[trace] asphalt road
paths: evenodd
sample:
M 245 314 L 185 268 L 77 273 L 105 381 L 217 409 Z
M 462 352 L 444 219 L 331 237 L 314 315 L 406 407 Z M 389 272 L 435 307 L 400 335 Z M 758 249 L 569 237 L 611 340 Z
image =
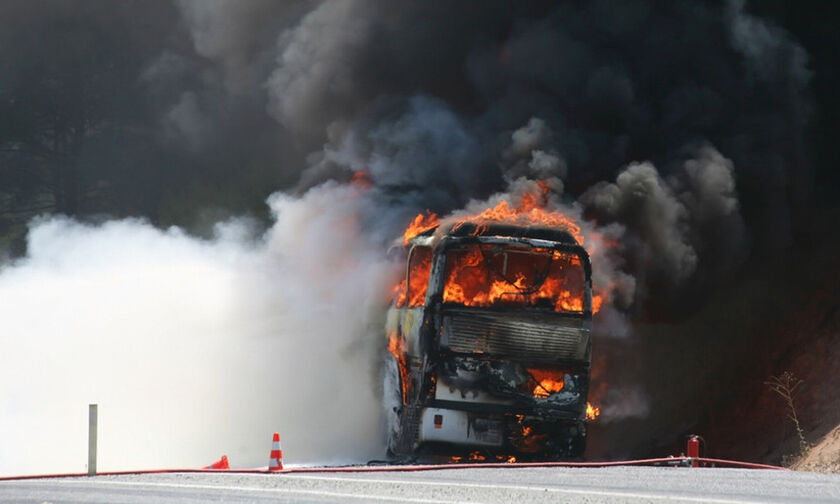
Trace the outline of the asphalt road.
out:
M 706 468 L 624 467 L 596 468 L 525 468 L 508 467 L 402 472 L 277 474 L 181 473 L 6 481 L 0 482 L 0 502 L 19 503 L 105 503 L 292 502 L 315 503 L 361 502 L 440 503 L 581 502 L 585 503 L 699 502 L 722 503 L 771 502 L 787 503 L 806 502 L 840 502 L 840 476 L 799 472 Z

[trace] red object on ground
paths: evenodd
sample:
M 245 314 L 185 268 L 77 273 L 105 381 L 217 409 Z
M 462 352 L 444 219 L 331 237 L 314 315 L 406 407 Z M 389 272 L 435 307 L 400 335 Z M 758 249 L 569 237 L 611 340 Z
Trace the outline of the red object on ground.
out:
M 691 459 L 695 459 L 691 462 L 693 467 L 699 467 L 699 463 L 698 459 L 700 455 L 699 451 L 700 449 L 700 440 L 699 436 L 695 435 L 691 435 L 688 439 L 687 444 L 687 456 Z
M 299 467 L 287 469 L 283 473 L 346 473 L 405 472 L 457 469 L 474 469 L 507 467 L 511 468 L 530 467 L 565 467 L 590 468 L 624 466 L 683 466 L 693 460 L 686 457 L 672 457 L 632 460 L 580 462 L 564 462 L 470 463 L 426 465 L 366 466 L 319 467 Z M 783 467 L 722 459 L 701 458 L 697 461 L 705 466 L 790 471 Z M 199 473 L 211 471 L 206 469 L 178 468 L 168 469 L 136 470 L 98 472 L 96 476 L 173 473 Z M 85 477 L 89 475 L 85 473 L 65 473 L 0 476 L 0 481 L 45 479 L 52 478 Z M 264 474 L 268 471 L 260 469 L 230 469 L 230 473 L 247 474 Z
M 228 458 L 226 455 L 222 455 L 221 459 L 213 463 L 208 466 L 204 467 L 204 469 L 218 469 L 223 470 L 230 469 Z
M 280 444 L 280 440 L 279 433 L 275 432 L 273 438 L 272 449 L 270 455 L 270 459 L 268 469 L 270 471 L 279 471 L 283 470 L 282 459 L 282 449 Z

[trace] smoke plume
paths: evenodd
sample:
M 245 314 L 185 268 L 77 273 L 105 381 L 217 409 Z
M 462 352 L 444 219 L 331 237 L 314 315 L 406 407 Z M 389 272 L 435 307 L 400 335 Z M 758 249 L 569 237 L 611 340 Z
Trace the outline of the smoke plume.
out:
M 392 272 L 380 246 L 361 231 L 356 217 L 366 204 L 347 188 L 327 184 L 297 199 L 277 193 L 269 202 L 276 221 L 264 235 L 256 237 L 246 221 L 221 223 L 213 240 L 191 238 L 178 229 L 159 230 L 140 220 L 111 221 L 95 226 L 57 217 L 32 223 L 27 256 L 0 270 L 0 312 L 5 324 L 0 340 L 6 357 L 0 371 L 3 441 L 0 474 L 85 470 L 86 404 L 99 403 L 99 470 L 203 466 L 225 453 L 238 468 L 266 466 L 271 432 L 281 431 L 287 463 L 360 462 L 382 455 L 377 370 L 381 348 L 381 313 Z
M 361 460 L 381 455 L 378 363 L 383 343 L 381 317 L 395 266 L 383 258 L 388 244 L 417 213 L 428 209 L 453 219 L 546 186 L 543 204 L 571 216 L 580 226 L 592 259 L 595 288 L 606 300 L 595 321 L 595 395 L 602 403 L 607 435 L 640 418 L 682 403 L 681 391 L 659 385 L 660 374 L 679 371 L 673 355 L 654 353 L 659 327 L 695 343 L 734 337 L 724 331 L 698 336 L 679 324 L 698 313 L 705 300 L 729 295 L 724 283 L 751 258 L 769 257 L 790 244 L 796 216 L 809 192 L 803 135 L 810 116 L 808 55 L 785 30 L 750 12 L 744 1 L 676 0 L 668 3 L 538 0 L 521 4 L 500 0 L 476 2 L 363 0 L 87 2 L 82 6 L 43 0 L 3 2 L 0 15 L 0 187 L 0 231 L 28 237 L 0 267 L 0 335 L 8 358 L 1 371 L 0 473 L 82 469 L 85 404 L 100 402 L 102 468 L 206 464 L 225 451 L 235 465 L 263 465 L 269 433 L 279 429 L 290 462 Z M 640 427 L 639 436 L 676 436 L 697 412 L 685 408 L 677 419 Z M 43 140 L 68 123 L 76 130 L 69 148 L 54 154 Z M 43 212 L 71 215 L 36 218 L 26 226 L 13 218 Z M 72 163 L 44 163 L 44 150 Z M 32 117 L 57 117 L 46 130 Z M 42 453 L 62 453 L 48 468 Z

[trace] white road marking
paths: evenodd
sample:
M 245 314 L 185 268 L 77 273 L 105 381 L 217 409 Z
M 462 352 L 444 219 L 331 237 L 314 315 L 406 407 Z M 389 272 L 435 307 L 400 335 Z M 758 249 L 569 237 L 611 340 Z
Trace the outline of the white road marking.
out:
M 665 500 L 670 501 L 676 500 L 694 502 L 728 504 L 740 504 L 753 502 L 757 503 L 765 501 L 755 500 L 747 500 L 715 499 L 704 497 L 691 497 L 672 495 L 668 495 L 593 489 L 525 486 L 519 485 L 486 484 L 433 481 L 398 480 L 394 479 L 372 479 L 337 477 L 322 477 L 297 475 L 291 474 L 292 478 L 328 481 L 342 481 L 376 483 L 392 483 L 437 486 L 445 486 L 466 488 L 489 489 L 521 490 L 537 492 L 545 492 L 566 493 L 578 495 L 595 495 L 613 497 L 624 497 Z
M 285 474 L 267 476 L 316 481 L 382 484 L 396 484 L 426 486 L 470 488 L 488 490 L 501 490 L 535 492 L 548 492 L 560 494 L 647 499 L 653 500 L 729 504 L 760 503 L 765 501 L 746 498 L 737 500 L 720 498 L 682 496 L 678 495 L 610 490 L 536 486 L 486 484 L 431 481 L 337 477 L 325 477 L 289 474 Z M 398 501 L 422 504 L 459 504 L 476 501 L 463 501 L 415 498 L 404 496 L 391 496 L 287 488 L 270 488 L 235 486 L 171 483 L 119 481 L 106 481 L 64 480 L 68 483 L 87 484 L 94 485 L 98 484 L 132 486 L 145 486 L 195 489 L 288 493 L 386 501 Z
M 474 504 L 474 501 L 460 501 L 416 498 L 401 496 L 390 496 L 367 494 L 352 493 L 286 488 L 268 488 L 237 486 L 209 485 L 169 483 L 140 482 L 104 481 L 83 481 L 67 480 L 61 483 L 70 483 L 96 485 L 101 484 L 111 485 L 134 486 L 142 487 L 146 486 L 191 489 L 246 491 L 274 493 L 287 493 L 311 495 L 319 495 L 342 498 L 351 498 L 369 500 L 409 502 L 420 504 Z

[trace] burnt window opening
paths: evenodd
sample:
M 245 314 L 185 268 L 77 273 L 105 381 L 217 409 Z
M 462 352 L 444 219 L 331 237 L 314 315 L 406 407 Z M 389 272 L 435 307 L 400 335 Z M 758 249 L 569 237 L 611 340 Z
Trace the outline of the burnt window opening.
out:
M 406 277 L 401 283 L 397 297 L 397 307 L 406 307 L 406 299 L 408 302 L 408 307 L 413 308 L 424 306 L 426 294 L 429 282 L 432 258 L 432 251 L 431 247 L 423 246 L 416 246 L 411 249 L 407 268 Z
M 551 310 L 558 312 L 583 313 L 585 277 L 580 258 L 576 255 L 545 248 L 536 248 L 512 245 L 468 244 L 449 248 L 446 255 L 446 269 L 443 302 L 476 307 L 524 307 Z

